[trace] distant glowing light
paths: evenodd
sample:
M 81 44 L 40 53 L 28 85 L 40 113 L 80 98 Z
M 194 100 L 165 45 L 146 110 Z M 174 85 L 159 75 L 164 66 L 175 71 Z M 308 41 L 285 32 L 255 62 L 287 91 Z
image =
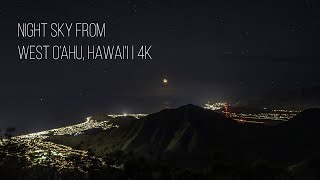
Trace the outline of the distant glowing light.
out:
M 219 102 L 211 104 L 208 102 L 207 105 L 206 103 L 204 108 L 206 109 L 213 110 L 218 110 L 222 108 L 226 108 L 225 109 L 227 108 L 227 103 L 223 102 Z
M 127 116 L 127 114 L 125 113 L 122 115 Z
M 163 79 L 163 83 L 166 84 L 168 83 L 168 80 L 167 79 Z
M 91 116 L 86 118 L 86 122 L 89 122 L 90 121 L 92 117 Z

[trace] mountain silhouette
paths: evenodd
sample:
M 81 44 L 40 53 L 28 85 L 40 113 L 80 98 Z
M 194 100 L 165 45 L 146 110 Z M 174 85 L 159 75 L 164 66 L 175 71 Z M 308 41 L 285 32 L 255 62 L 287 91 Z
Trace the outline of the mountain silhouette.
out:
M 140 120 L 140 128 L 132 142 L 128 148 L 133 150 L 137 154 L 150 158 L 155 158 L 162 156 L 170 155 L 176 157 L 181 157 L 181 159 L 186 159 L 186 157 L 192 157 L 193 159 L 214 150 L 213 147 L 217 149 L 223 147 L 232 142 L 235 136 L 235 132 L 237 125 L 233 120 L 226 118 L 222 115 L 193 105 L 187 105 L 174 109 L 166 109 L 154 114 L 152 114 Z
M 267 140 L 269 141 L 269 145 L 273 145 L 273 150 L 270 155 L 275 154 L 277 159 L 283 159 L 283 161 L 294 163 L 298 160 L 302 160 L 307 158 L 311 158 L 318 155 L 320 151 L 320 120 L 320 108 L 314 108 L 312 109 L 308 109 L 298 114 L 290 120 L 288 122 L 282 123 L 272 129 L 271 133 L 270 131 L 271 137 Z
M 76 137 L 72 136 L 68 136 L 50 137 L 49 140 L 59 143 L 83 149 L 93 149 L 96 155 L 102 156 L 106 153 L 116 150 L 121 150 L 127 153 L 132 152 L 137 155 L 151 160 L 166 159 L 170 159 L 174 161 L 177 166 L 184 166 L 189 168 L 205 166 L 214 159 L 222 159 L 225 161 L 245 161 L 252 162 L 258 159 L 267 159 L 278 164 L 283 165 L 287 167 L 294 164 L 317 155 L 320 150 L 319 132 L 320 123 L 319 119 L 320 109 L 309 109 L 302 112 L 289 121 L 273 126 L 267 126 L 251 124 L 239 123 L 223 115 L 210 110 L 206 110 L 197 106 L 189 104 L 175 109 L 166 109 L 139 119 L 128 117 L 123 117 L 112 119 L 112 122 L 119 125 L 119 128 L 115 128 L 105 131 L 101 131 L 93 133 L 85 133 Z

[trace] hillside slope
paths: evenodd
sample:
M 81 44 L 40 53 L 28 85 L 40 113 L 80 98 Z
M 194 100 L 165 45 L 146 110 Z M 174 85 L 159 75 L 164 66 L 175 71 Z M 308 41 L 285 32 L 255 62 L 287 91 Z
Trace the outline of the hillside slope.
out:
M 222 159 L 228 161 L 246 161 L 251 162 L 260 158 L 287 165 L 293 164 L 311 156 L 315 156 L 319 150 L 320 141 L 316 138 L 320 135 L 318 118 L 320 114 L 320 109 L 310 109 L 304 111 L 288 122 L 283 123 L 273 127 L 269 127 L 261 125 L 245 124 L 240 124 L 218 113 L 192 105 L 188 105 L 173 109 L 166 109 L 139 119 L 125 117 L 112 119 L 114 123 L 119 125 L 119 128 L 114 128 L 106 131 L 90 132 L 77 136 L 56 136 L 49 138 L 52 141 L 80 149 L 92 149 L 95 154 L 99 156 L 103 156 L 107 153 L 117 150 L 122 150 L 126 153 L 132 152 L 137 155 L 151 160 L 166 159 L 172 159 L 179 164 L 185 166 L 195 166 L 204 165 L 213 159 Z

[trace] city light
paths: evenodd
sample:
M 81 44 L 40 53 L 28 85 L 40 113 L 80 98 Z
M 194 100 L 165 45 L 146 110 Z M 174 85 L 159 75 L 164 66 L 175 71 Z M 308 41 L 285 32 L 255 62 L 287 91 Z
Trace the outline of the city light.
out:
M 227 105 L 227 103 L 223 102 L 219 102 L 211 104 L 209 102 L 206 104 L 205 105 L 204 109 L 214 110 L 218 110 L 222 108 L 225 108 Z
M 163 79 L 163 83 L 166 84 L 168 83 L 168 80 L 167 79 Z
M 91 156 L 89 158 L 88 152 L 83 150 L 77 150 L 67 146 L 47 141 L 50 136 L 61 136 L 65 135 L 70 136 L 77 136 L 84 133 L 86 131 L 93 129 L 100 129 L 104 131 L 114 128 L 119 128 L 119 125 L 110 122 L 113 118 L 128 116 L 138 119 L 142 117 L 147 116 L 147 114 L 112 114 L 107 116 L 107 117 L 111 118 L 104 121 L 94 120 L 91 116 L 86 118 L 84 122 L 77 124 L 69 126 L 24 135 L 12 137 L 11 142 L 24 145 L 28 150 L 23 154 L 14 154 L 8 151 L 4 152 L 9 156 L 24 156 L 34 165 L 48 166 L 50 163 L 50 166 L 55 167 L 59 170 L 66 169 L 78 169 L 82 172 L 87 172 L 80 167 L 89 167 L 93 162 L 93 160 L 100 162 L 101 165 L 105 164 L 102 159 Z M 81 159 L 82 164 L 80 165 L 75 162 L 73 158 L 69 157 L 77 157 Z M 0 146 L 2 146 L 8 142 L 8 139 L 4 139 L 3 141 L 0 141 Z
M 276 109 L 274 110 L 266 108 L 267 107 L 262 108 L 263 112 L 248 113 L 234 112 L 230 112 L 227 103 L 219 102 L 211 104 L 208 101 L 207 105 L 206 103 L 204 109 L 215 110 L 222 110 L 221 112 L 227 116 L 238 122 L 243 123 L 248 123 L 263 124 L 267 121 L 287 121 L 294 117 L 296 114 L 300 112 L 301 111 L 293 110 L 284 110 L 282 109 L 278 110 Z

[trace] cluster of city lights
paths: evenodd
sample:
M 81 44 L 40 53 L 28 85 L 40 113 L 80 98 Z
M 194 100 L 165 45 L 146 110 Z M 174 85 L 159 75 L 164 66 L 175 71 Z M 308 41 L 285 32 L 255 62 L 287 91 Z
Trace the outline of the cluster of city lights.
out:
M 287 113 L 291 113 L 295 114 L 300 112 L 302 111 L 294 110 L 285 110 L 281 109 L 277 109 L 275 110 L 271 110 L 274 112 Z
M 214 110 L 218 110 L 226 107 L 227 105 L 227 103 L 223 102 L 219 102 L 211 104 L 208 102 L 209 103 L 205 104 L 204 109 Z
M 139 119 L 148 115 L 149 114 L 129 114 L 123 113 L 125 114 L 111 114 L 107 116 L 113 118 L 122 117 L 133 117 L 137 119 Z
M 91 156 L 89 156 L 87 151 L 81 150 L 77 150 L 67 146 L 46 141 L 49 136 L 54 136 L 71 135 L 76 136 L 86 131 L 93 129 L 97 129 L 106 130 L 119 127 L 118 125 L 110 122 L 110 120 L 103 121 L 95 120 L 91 117 L 87 117 L 85 122 L 73 125 L 45 131 L 18 136 L 13 137 L 9 140 L 15 143 L 20 144 L 26 146 L 26 152 L 23 154 L 14 154 L 11 152 L 4 152 L 9 156 L 24 156 L 30 161 L 32 165 L 36 165 L 56 167 L 58 170 L 67 169 L 78 169 L 82 172 L 86 172 L 84 167 L 88 167 L 92 164 L 93 160 L 100 162 L 101 166 L 105 164 L 101 159 Z M 146 116 L 146 114 L 133 114 L 123 115 L 125 114 L 118 115 L 112 114 L 114 115 L 108 115 L 108 117 L 113 118 L 128 116 L 134 117 L 138 119 L 142 117 Z M 4 145 L 6 141 L 10 141 L 7 139 L 0 142 L 0 146 Z M 79 158 L 81 161 L 79 162 Z
M 88 117 L 86 121 L 82 123 L 71 126 L 69 126 L 62 128 L 54 129 L 50 131 L 53 132 L 53 135 L 76 135 L 81 134 L 85 131 L 92 129 L 101 129 L 105 130 L 110 129 L 114 127 L 118 127 L 117 125 L 113 125 L 113 123 L 109 123 L 109 121 L 100 121 L 92 120 L 91 117 Z
M 249 114 L 243 113 L 229 113 L 230 117 L 231 117 L 236 120 L 239 119 L 244 119 L 261 120 L 265 120 L 282 121 L 288 121 L 290 119 L 295 116 L 295 114 L 291 114 L 277 113 L 258 113 L 254 114 L 248 113 Z
M 276 110 L 270 110 L 270 112 L 250 113 L 243 113 L 229 112 L 228 108 L 228 104 L 223 102 L 219 102 L 211 104 L 208 101 L 207 105 L 206 103 L 204 109 L 214 110 L 218 110 L 223 109 L 221 112 L 225 114 L 228 118 L 229 117 L 238 122 L 245 123 L 247 123 L 264 124 L 266 120 L 279 121 L 287 121 L 294 117 L 296 114 L 300 112 L 301 111 L 293 110 L 282 110 L 284 109 Z M 263 108 L 263 110 L 267 110 L 267 108 Z

